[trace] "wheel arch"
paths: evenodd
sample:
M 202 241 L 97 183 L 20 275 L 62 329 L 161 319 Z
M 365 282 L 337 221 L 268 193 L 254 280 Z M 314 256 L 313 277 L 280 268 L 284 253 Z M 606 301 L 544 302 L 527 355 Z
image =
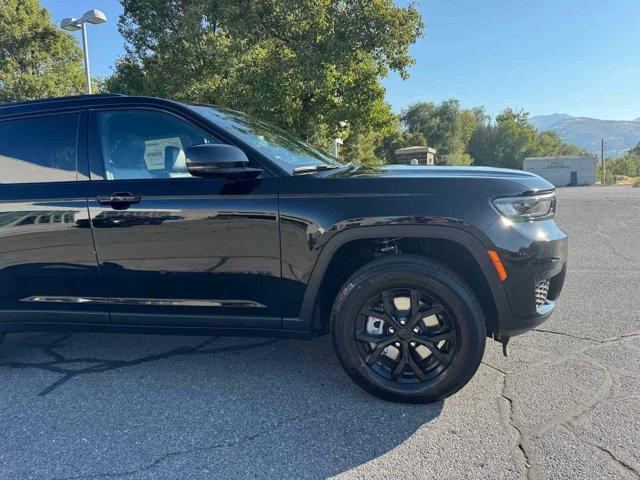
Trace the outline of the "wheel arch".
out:
M 479 286 L 471 286 L 483 305 L 488 330 L 498 333 L 501 320 L 510 313 L 505 290 L 488 255 L 486 246 L 474 235 L 460 228 L 447 226 L 409 225 L 395 226 L 377 226 L 355 227 L 336 234 L 326 243 L 317 260 L 308 282 L 299 316 L 296 322 L 297 326 L 317 332 L 325 331 L 326 320 L 320 307 L 322 303 L 321 293 L 326 276 L 336 256 L 348 246 L 360 241 L 394 238 L 431 240 L 439 240 L 451 242 L 468 253 L 473 260 L 486 285 L 490 291 L 490 295 L 485 295 L 486 292 L 478 291 Z

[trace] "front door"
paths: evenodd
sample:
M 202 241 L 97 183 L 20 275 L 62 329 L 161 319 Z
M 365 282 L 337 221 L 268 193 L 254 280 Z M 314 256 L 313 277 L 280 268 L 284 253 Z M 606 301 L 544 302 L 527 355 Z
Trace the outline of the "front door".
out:
M 214 135 L 169 112 L 141 108 L 97 111 L 91 113 L 92 142 L 92 183 L 89 206 L 98 259 L 109 299 L 112 320 L 116 323 L 179 326 L 200 326 L 281 328 L 280 265 L 276 179 L 267 174 L 253 180 L 233 180 L 191 177 L 186 168 L 184 149 L 190 145 L 220 142 Z
M 570 185 L 572 186 L 576 186 L 578 182 L 578 175 L 577 171 L 571 171 L 570 174 Z
M 86 152 L 86 115 L 82 112 L 66 112 L 62 114 L 50 114 L 9 119 L 0 121 L 0 322 L 55 323 L 109 323 L 108 309 L 104 301 L 104 292 L 100 279 L 88 215 L 86 193 L 89 182 Z

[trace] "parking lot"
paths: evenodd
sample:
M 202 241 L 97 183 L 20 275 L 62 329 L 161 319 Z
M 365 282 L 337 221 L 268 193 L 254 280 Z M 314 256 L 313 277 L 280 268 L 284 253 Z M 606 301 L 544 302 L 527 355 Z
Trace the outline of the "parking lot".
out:
M 640 190 L 627 187 L 583 187 L 559 190 L 558 222 L 570 236 L 570 263 L 564 291 L 555 316 L 537 330 L 512 340 L 509 359 L 503 358 L 499 344 L 489 341 L 482 366 L 467 387 L 448 400 L 430 405 L 397 405 L 376 399 L 352 384 L 336 362 L 328 337 L 311 341 L 99 334 L 10 334 L 0 356 L 0 479 L 82 479 L 327 478 L 580 478 L 639 478 L 640 466 L 640 283 Z

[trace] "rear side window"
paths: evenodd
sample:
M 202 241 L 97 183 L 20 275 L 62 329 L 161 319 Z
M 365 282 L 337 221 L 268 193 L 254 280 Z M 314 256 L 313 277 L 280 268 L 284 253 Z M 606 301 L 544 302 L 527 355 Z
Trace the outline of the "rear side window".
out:
M 4 121 L 0 121 L 0 183 L 6 184 L 23 183 L 76 181 L 77 161 L 77 141 L 79 118 L 79 114 L 65 114 Z

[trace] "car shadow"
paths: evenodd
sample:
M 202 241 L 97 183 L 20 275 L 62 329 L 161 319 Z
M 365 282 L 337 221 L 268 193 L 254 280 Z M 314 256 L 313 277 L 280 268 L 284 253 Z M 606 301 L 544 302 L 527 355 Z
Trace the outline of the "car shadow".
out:
M 143 335 L 30 333 L 9 335 L 0 355 L 0 381 L 5 385 L 0 400 L 0 410 L 4 411 L 5 453 L 0 452 L 0 475 L 18 478 L 17 474 L 45 478 L 119 476 L 137 478 L 164 476 L 171 478 L 324 478 L 355 468 L 396 448 L 440 414 L 444 402 L 426 405 L 408 405 L 385 402 L 367 394 L 351 382 L 337 363 L 328 337 L 305 341 L 218 337 L 151 336 Z M 5 455 L 17 455 L 21 460 L 18 473 Z M 47 451 L 47 462 L 40 457 Z

